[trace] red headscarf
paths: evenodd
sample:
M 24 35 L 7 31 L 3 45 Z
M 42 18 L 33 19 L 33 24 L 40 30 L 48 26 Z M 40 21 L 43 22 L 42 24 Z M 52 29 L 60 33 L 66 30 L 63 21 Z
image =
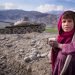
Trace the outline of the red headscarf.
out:
M 59 34 L 57 40 L 58 42 L 63 44 L 64 43 L 70 43 L 72 39 L 73 35 L 75 31 L 74 29 L 69 32 L 64 32 L 62 29 L 62 24 L 61 19 L 62 21 L 62 16 L 61 16 L 58 23 L 58 30 Z

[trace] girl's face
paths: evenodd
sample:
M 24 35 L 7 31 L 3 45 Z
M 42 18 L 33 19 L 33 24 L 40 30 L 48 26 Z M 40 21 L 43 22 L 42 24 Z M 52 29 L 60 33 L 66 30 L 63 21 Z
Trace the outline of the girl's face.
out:
M 62 28 L 64 32 L 68 32 L 72 30 L 74 28 L 74 24 L 73 19 L 62 19 Z

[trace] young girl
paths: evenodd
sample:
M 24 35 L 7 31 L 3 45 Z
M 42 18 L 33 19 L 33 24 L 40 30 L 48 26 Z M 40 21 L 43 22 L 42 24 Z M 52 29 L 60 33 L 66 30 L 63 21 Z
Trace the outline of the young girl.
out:
M 50 39 L 49 43 L 52 47 L 51 60 L 52 58 L 52 75 L 75 75 L 75 44 L 74 46 L 75 42 L 74 40 L 75 26 L 75 12 L 71 11 L 65 11 L 61 16 L 58 23 L 58 29 L 59 35 L 58 33 L 57 41 L 51 40 Z

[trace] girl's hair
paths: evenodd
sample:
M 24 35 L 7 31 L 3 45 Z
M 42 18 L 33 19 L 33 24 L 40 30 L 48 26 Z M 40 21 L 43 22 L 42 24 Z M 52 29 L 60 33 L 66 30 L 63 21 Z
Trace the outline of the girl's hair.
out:
M 71 11 L 65 11 L 62 15 L 62 19 L 73 19 L 74 23 L 75 26 L 75 12 Z

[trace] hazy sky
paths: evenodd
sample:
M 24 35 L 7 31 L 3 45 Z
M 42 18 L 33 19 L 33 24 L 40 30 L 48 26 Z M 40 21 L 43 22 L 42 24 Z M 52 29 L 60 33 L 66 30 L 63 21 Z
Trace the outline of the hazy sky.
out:
M 55 11 L 67 10 L 71 10 L 75 11 L 75 0 L 0 0 L 0 10 L 7 9 L 22 9 L 28 11 L 38 11 L 42 12 Z

